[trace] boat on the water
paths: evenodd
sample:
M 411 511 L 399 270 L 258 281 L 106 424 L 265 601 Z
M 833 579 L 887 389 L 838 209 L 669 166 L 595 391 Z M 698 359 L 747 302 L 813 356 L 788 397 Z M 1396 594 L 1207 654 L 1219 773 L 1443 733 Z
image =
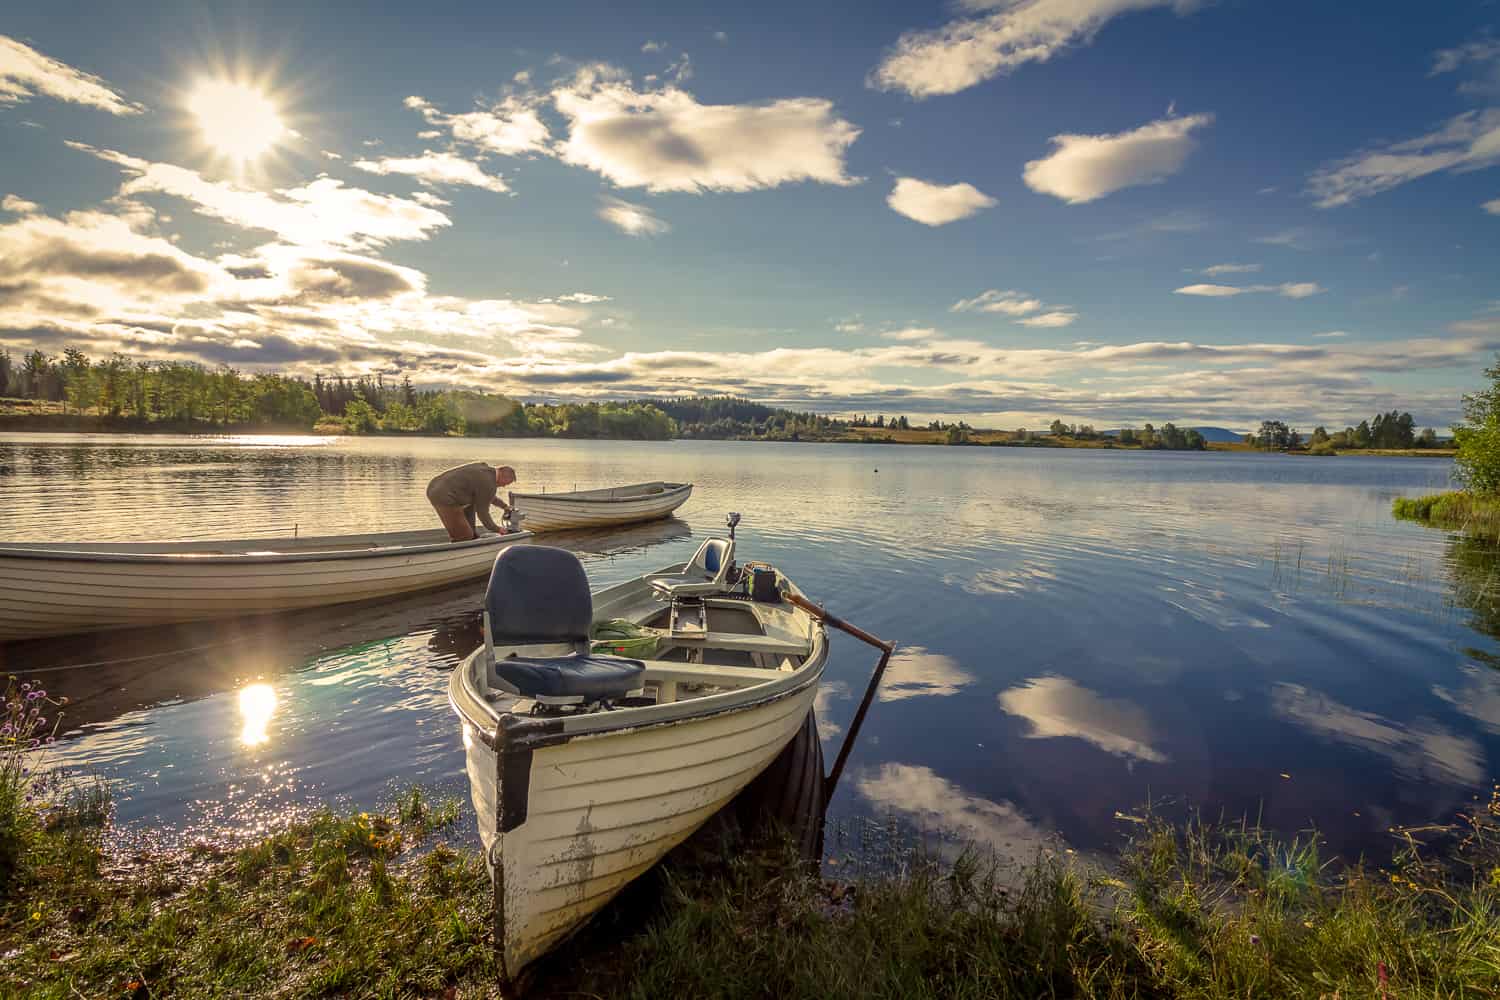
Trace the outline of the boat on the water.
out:
M 584 529 L 666 518 L 691 496 L 693 484 L 656 481 L 608 488 L 557 493 L 509 493 L 510 506 L 523 515 L 526 529 L 532 531 Z
M 471 792 L 494 888 L 497 942 L 504 976 L 512 980 L 693 832 L 758 776 L 806 726 L 829 651 L 823 623 L 787 598 L 801 593 L 771 566 L 735 566 L 733 536 L 706 540 L 693 559 L 591 594 L 583 567 L 571 552 L 534 545 L 508 549 L 497 557 L 485 599 L 484 643 L 453 672 L 449 698 L 461 721 Z
M 0 642 L 13 640 L 270 613 L 372 599 L 441 586 L 485 575 L 500 549 L 532 538 L 530 531 L 489 534 L 465 542 L 451 542 L 443 529 L 284 539 L 268 538 L 163 542 L 79 543 L 0 543 Z

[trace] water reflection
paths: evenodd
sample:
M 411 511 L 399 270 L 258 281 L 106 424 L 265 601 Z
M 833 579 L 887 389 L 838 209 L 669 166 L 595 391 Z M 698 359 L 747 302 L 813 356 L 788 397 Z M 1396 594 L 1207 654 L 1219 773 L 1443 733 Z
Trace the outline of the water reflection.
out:
M 975 681 L 975 677 L 962 669 L 957 660 L 950 656 L 933 652 L 921 646 L 900 647 L 889 663 L 878 696 L 881 702 L 899 701 L 910 698 L 954 695 Z
M 1030 679 L 1021 685 L 1001 693 L 998 703 L 1005 712 L 1027 719 L 1032 729 L 1025 735 L 1031 739 L 1070 737 L 1083 740 L 1110 754 L 1153 763 L 1166 763 L 1169 757 L 1152 746 L 1155 737 L 1145 711 L 1128 700 L 1106 698 L 1064 677 L 1048 676 Z
M 1486 778 L 1484 750 L 1475 740 L 1457 735 L 1434 721 L 1424 718 L 1404 727 L 1381 716 L 1345 705 L 1325 694 L 1285 682 L 1274 684 L 1271 698 L 1274 711 L 1283 719 L 1303 727 L 1321 738 L 1370 751 L 1390 760 L 1400 772 L 1413 777 L 1475 787 Z
M 662 478 L 698 484 L 679 521 L 544 539 L 578 552 L 597 587 L 683 560 L 729 509 L 742 510 L 741 557 L 774 562 L 816 600 L 902 646 L 866 722 L 830 818 L 861 818 L 907 796 L 907 819 L 925 825 L 950 824 L 986 841 L 1058 833 L 1076 850 L 1114 841 L 1114 811 L 1177 793 L 1216 813 L 1258 815 L 1288 831 L 1316 823 L 1334 851 L 1365 851 L 1385 843 L 1385 824 L 1445 820 L 1468 799 L 1462 783 L 1499 765 L 1500 626 L 1495 553 L 1389 517 L 1391 496 L 1444 488 L 1448 462 L 1351 458 L 1325 464 L 1275 456 L 1076 453 L 744 443 L 417 439 L 255 440 L 0 436 L 0 535 L 17 539 L 216 537 L 404 529 L 433 523 L 422 489 L 432 473 L 473 459 L 515 465 L 524 488 L 578 488 Z M 61 754 L 112 779 L 122 823 L 255 827 L 289 807 L 329 801 L 376 805 L 388 782 L 426 781 L 464 792 L 462 747 L 444 694 L 450 668 L 477 644 L 482 578 L 444 591 L 266 619 L 0 647 L 0 670 L 29 670 L 72 699 Z M 872 667 L 868 649 L 836 636 L 817 705 L 819 733 L 830 742 L 846 731 Z M 250 683 L 271 685 L 277 698 L 265 741 L 245 750 L 239 694 Z
M 255 683 L 240 689 L 238 697 L 238 706 L 242 721 L 240 741 L 243 745 L 253 747 L 265 743 L 269 739 L 268 728 L 277 706 L 277 696 L 274 688 L 265 683 Z
M 877 814 L 895 813 L 923 831 L 943 835 L 952 848 L 959 849 L 968 844 L 976 844 L 991 849 L 1002 860 L 1031 861 L 1044 844 L 1057 841 L 1055 837 L 1028 817 L 1011 802 L 997 802 L 969 793 L 927 767 L 903 763 L 885 763 L 872 772 L 860 775 L 856 788 Z

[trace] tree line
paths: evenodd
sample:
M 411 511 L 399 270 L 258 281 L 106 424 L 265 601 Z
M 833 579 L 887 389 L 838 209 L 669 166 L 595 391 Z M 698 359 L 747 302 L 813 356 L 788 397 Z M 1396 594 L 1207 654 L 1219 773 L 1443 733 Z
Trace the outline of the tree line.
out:
M 315 375 L 312 380 L 176 361 L 138 361 L 118 355 L 96 361 L 71 347 L 56 356 L 35 350 L 17 358 L 0 349 L 0 397 L 60 403 L 65 416 L 98 418 L 117 426 L 156 424 L 192 429 L 196 427 L 342 431 L 348 433 L 415 433 L 518 437 L 546 437 L 662 440 L 677 437 L 716 439 L 815 440 L 837 438 L 851 423 L 825 415 L 775 408 L 733 397 L 692 397 L 596 403 L 523 403 L 500 394 L 416 388 L 409 377 Z M 904 417 L 890 426 L 910 425 Z
M 1266 450 L 1292 451 L 1304 448 L 1317 454 L 1331 454 L 1337 451 L 1373 449 L 1422 449 L 1436 447 L 1439 443 L 1435 429 L 1428 427 L 1417 433 L 1414 419 L 1409 412 L 1399 412 L 1395 409 L 1341 430 L 1330 432 L 1323 426 L 1318 426 L 1306 440 L 1297 429 L 1279 420 L 1264 420 L 1259 430 L 1246 436 L 1245 442 Z
M 1168 421 L 1159 428 L 1148 422 L 1142 428 L 1126 427 L 1111 435 L 1100 432 L 1090 425 L 1070 425 L 1055 419 L 1048 428 L 1055 439 L 1069 438 L 1075 440 L 1097 440 L 1113 436 L 1122 446 L 1133 446 L 1148 450 L 1206 450 L 1207 442 L 1200 432 L 1192 428 L 1180 428 Z

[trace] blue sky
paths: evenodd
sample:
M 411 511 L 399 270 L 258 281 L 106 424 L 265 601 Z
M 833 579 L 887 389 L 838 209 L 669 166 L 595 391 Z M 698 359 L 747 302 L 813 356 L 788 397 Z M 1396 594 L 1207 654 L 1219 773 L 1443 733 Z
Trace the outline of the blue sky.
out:
M 1341 426 L 1395 405 L 1442 427 L 1500 346 L 1500 7 L 1492 2 L 1328 4 L 1127 0 L 967 0 L 956 4 L 548 5 L 238 5 L 234 13 L 204 13 L 197 4 L 32 6 L 0 15 L 0 346 L 195 360 L 312 374 L 409 371 L 421 384 L 486 387 L 537 400 L 725 391 L 802 409 L 965 418 L 978 426 L 1042 426 L 1055 417 L 1102 426 L 1165 420 L 1246 427 L 1268 417 Z

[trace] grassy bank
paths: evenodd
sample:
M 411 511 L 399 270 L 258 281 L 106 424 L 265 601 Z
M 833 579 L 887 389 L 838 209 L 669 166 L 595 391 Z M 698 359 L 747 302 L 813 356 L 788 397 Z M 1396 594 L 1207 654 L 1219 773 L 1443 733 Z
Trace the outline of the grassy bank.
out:
M 1483 497 L 1461 490 L 1413 498 L 1397 498 L 1393 503 L 1393 513 L 1399 518 L 1417 521 L 1434 527 L 1465 532 L 1470 535 L 1500 539 L 1500 497 Z
M 975 854 L 951 864 L 914 860 L 898 873 L 844 882 L 817 877 L 773 851 L 684 849 L 605 910 L 587 930 L 532 970 L 529 995 L 615 997 L 1307 997 L 1490 997 L 1500 990 L 1500 802 L 1494 802 L 1428 849 L 1409 838 L 1397 864 L 1384 872 L 1322 864 L 1310 842 L 1277 843 L 1251 829 L 1215 830 L 1139 817 L 1116 869 L 1100 873 L 1058 856 L 1040 858 L 1017 879 L 1002 879 Z M 199 848 L 186 856 L 113 859 L 103 848 L 107 832 L 99 805 L 58 808 L 28 833 L 26 861 L 0 907 L 0 981 L 34 997 L 401 996 L 495 996 L 488 884 L 478 852 L 428 842 L 455 814 L 413 793 L 382 815 L 321 813 L 256 843 L 231 849 Z

